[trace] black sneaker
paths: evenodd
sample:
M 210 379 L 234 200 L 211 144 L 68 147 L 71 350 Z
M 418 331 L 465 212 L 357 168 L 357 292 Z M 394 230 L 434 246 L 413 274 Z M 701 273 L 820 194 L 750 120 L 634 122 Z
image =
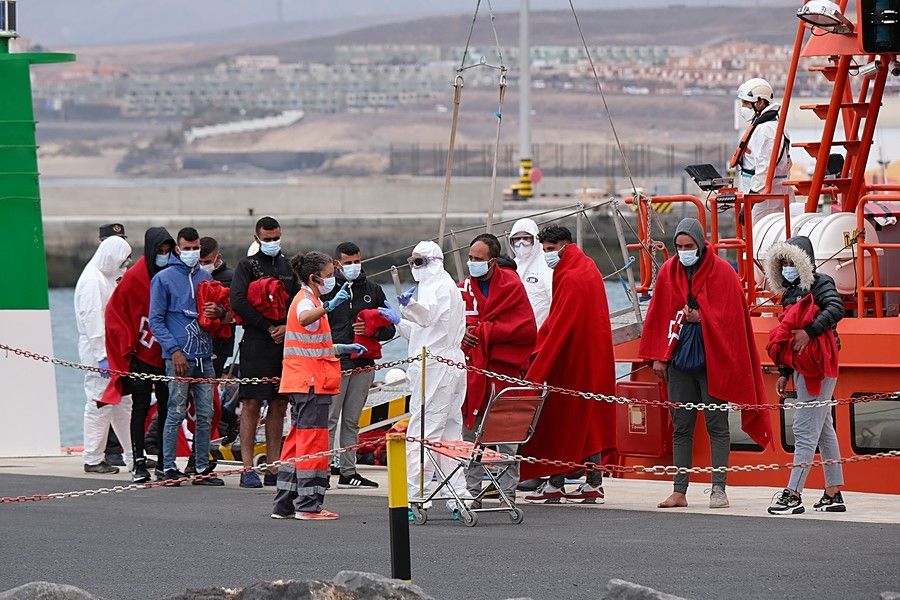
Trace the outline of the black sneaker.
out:
M 214 466 L 208 466 L 202 473 L 203 477 L 191 481 L 192 485 L 203 486 L 210 486 L 217 487 L 224 486 L 225 484 L 224 480 L 216 476 L 214 470 Z
M 195 463 L 195 459 L 193 455 L 191 455 L 187 463 L 184 473 L 188 476 L 192 476 L 197 474 L 196 466 Z
M 176 469 L 167 469 L 164 473 L 163 480 L 167 482 L 165 486 L 175 487 L 179 487 L 181 482 L 177 481 L 187 476 Z
M 147 483 L 152 479 L 146 463 L 146 459 L 140 458 L 135 460 L 132 478 L 133 483 Z
M 347 476 L 341 475 L 338 481 L 337 488 L 377 488 L 379 487 L 378 483 L 365 478 L 357 473 Z
M 165 472 L 158 466 L 154 469 L 154 473 L 156 481 L 162 481 L 166 479 Z
M 158 467 L 157 460 L 154 459 L 149 457 L 147 457 L 143 460 L 145 460 L 145 466 L 148 470 L 150 469 L 154 469 Z
M 818 502 L 814 504 L 814 510 L 821 512 L 846 512 L 846 508 L 840 491 L 837 491 L 833 497 L 823 493 L 823 496 Z
M 112 466 L 105 461 L 102 461 L 96 465 L 92 465 L 84 464 L 84 473 L 103 474 L 115 474 L 119 473 L 119 467 Z
M 768 507 L 767 512 L 774 515 L 791 515 L 804 513 L 805 509 L 802 504 L 802 499 L 800 495 L 794 495 L 789 489 L 784 489 L 780 496 L 772 505 Z
M 123 455 L 120 453 L 113 454 L 105 454 L 105 462 L 110 465 L 119 467 L 126 466 Z
M 331 465 L 330 468 L 330 475 L 333 476 L 340 476 L 341 474 L 340 466 L 338 465 Z

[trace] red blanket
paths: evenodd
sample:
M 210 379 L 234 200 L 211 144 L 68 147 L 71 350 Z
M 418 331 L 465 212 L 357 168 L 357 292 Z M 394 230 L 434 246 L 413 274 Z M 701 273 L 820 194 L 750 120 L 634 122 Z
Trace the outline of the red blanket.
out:
M 596 393 L 613 394 L 615 390 L 615 366 L 609 312 L 603 279 L 595 263 L 573 244 L 568 244 L 553 274 L 553 296 L 548 317 L 539 331 L 534 359 L 526 377 L 529 381 Z M 522 450 L 525 456 L 572 461 L 581 461 L 594 454 L 615 447 L 615 404 L 573 396 L 551 393 L 545 403 L 534 437 Z M 560 473 L 561 468 L 522 462 L 521 475 L 522 480 Z
M 385 317 L 376 309 L 364 309 L 358 313 L 356 321 L 363 323 L 365 330 L 363 335 L 354 335 L 354 343 L 361 344 L 367 348 L 367 352 L 359 355 L 355 354 L 350 356 L 352 358 L 377 360 L 382 357 L 382 344 L 374 337 L 381 328 L 392 325 L 391 321 Z
M 105 316 L 107 358 L 111 370 L 130 371 L 132 356 L 159 369 L 164 366 L 160 346 L 153 336 L 149 328 L 150 278 L 145 258 L 141 257 L 127 271 L 114 290 L 107 305 Z M 112 376 L 101 401 L 108 404 L 119 404 L 122 396 L 122 377 Z
M 768 354 L 777 366 L 786 366 L 800 373 L 804 377 L 807 389 L 813 395 L 819 395 L 824 377 L 838 377 L 838 352 L 834 331 L 829 329 L 821 335 L 812 338 L 806 347 L 799 354 L 793 351 L 793 330 L 803 329 L 811 323 L 820 311 L 814 300 L 812 294 L 808 294 L 799 301 L 789 307 L 779 317 L 779 325 L 771 331 L 766 349 Z
M 463 344 L 467 365 L 521 378 L 527 371 L 537 335 L 534 313 L 521 280 L 515 272 L 504 268 L 495 267 L 489 286 L 488 298 L 484 296 L 477 281 L 469 277 L 461 285 L 463 298 L 466 304 L 466 321 L 468 331 L 479 340 L 474 348 Z M 478 416 L 484 408 L 491 388 L 486 377 L 475 372 L 467 372 L 467 395 L 462 408 L 465 426 L 473 429 Z M 498 391 L 504 388 L 502 382 L 490 380 Z
M 206 280 L 199 283 L 196 297 L 199 316 L 198 321 L 200 327 L 210 333 L 213 338 L 220 339 L 229 339 L 232 335 L 232 329 L 229 324 L 223 323 L 222 319 L 206 317 L 203 311 L 203 306 L 210 302 L 222 307 L 226 312 L 230 310 L 230 299 L 229 288 L 222 285 L 219 281 Z
M 704 255 L 694 275 L 691 290 L 699 305 L 706 360 L 706 371 L 709 395 L 721 400 L 741 404 L 764 405 L 766 400 L 760 363 L 754 339 L 749 315 L 740 281 L 731 265 L 714 254 L 708 244 Z M 647 360 L 670 361 L 677 342 L 671 334 L 674 323 L 687 302 L 688 282 L 686 272 L 676 256 L 669 259 L 660 269 L 651 303 L 645 321 L 638 355 Z M 742 429 L 759 445 L 765 447 L 771 442 L 771 426 L 768 410 L 743 410 L 742 415 Z
M 289 296 L 282 281 L 273 277 L 266 277 L 252 281 L 247 287 L 247 302 L 269 321 L 282 321 L 286 318 Z M 243 319 L 235 312 L 235 324 L 244 325 Z

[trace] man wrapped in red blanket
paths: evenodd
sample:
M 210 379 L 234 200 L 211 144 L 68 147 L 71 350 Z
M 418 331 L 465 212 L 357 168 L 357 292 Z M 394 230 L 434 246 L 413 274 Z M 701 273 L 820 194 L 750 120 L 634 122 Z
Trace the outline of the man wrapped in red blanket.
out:
M 833 329 L 828 329 L 821 335 L 811 338 L 809 343 L 799 352 L 793 351 L 794 331 L 802 329 L 812 324 L 820 311 L 812 294 L 808 294 L 794 304 L 789 306 L 779 317 L 779 325 L 771 331 L 766 349 L 769 356 L 777 366 L 790 368 L 804 376 L 808 391 L 814 395 L 819 395 L 824 377 L 838 377 L 838 350 Z

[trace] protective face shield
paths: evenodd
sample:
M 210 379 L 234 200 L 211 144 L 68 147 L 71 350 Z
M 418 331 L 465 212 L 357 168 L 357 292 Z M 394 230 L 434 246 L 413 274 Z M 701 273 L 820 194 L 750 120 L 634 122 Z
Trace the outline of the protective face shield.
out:
M 544 257 L 547 264 L 552 270 L 557 266 L 560 261 L 559 250 L 553 250 L 555 251 L 545 252 Z
M 467 261 L 467 267 L 470 275 L 475 278 L 480 278 L 487 274 L 490 268 L 490 261 Z
M 180 258 L 183 263 L 190 268 L 195 267 L 199 261 L 200 255 L 200 248 L 195 250 L 180 250 L 179 255 Z
M 796 282 L 799 278 L 799 269 L 795 266 L 790 266 L 786 265 L 782 267 L 782 275 L 785 280 L 792 283 Z
M 361 273 L 362 265 L 357 263 L 352 264 L 348 264 L 341 267 L 344 277 L 348 281 L 354 281 L 358 278 Z
M 689 267 L 694 265 L 699 259 L 699 251 L 696 249 L 689 250 L 679 250 L 678 253 L 679 260 L 684 267 Z
M 320 294 L 325 295 L 331 292 L 335 287 L 336 283 L 336 279 L 333 275 L 332 277 L 324 278 L 322 284 L 317 286 Z
M 166 253 L 162 254 L 157 254 L 155 258 L 155 265 L 159 268 L 164 268 L 168 265 L 170 253 Z

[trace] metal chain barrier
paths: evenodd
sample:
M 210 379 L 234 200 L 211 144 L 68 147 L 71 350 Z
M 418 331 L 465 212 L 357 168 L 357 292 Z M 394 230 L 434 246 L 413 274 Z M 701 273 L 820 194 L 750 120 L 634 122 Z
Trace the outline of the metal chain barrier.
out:
M 577 462 L 537 458 L 518 454 L 508 454 L 491 449 L 491 456 L 508 460 L 514 460 L 525 463 L 547 465 L 560 468 L 560 472 L 581 470 L 602 472 L 606 474 L 638 474 L 653 475 L 700 474 L 783 470 L 798 467 L 807 467 L 864 462 L 885 458 L 900 457 L 900 450 L 888 451 L 837 459 L 828 459 L 799 463 L 775 463 L 755 465 L 746 465 L 719 467 L 679 467 L 671 465 L 636 466 L 605 465 L 589 462 Z M 471 451 L 471 444 L 424 440 L 426 447 L 438 449 L 444 448 L 453 451 Z M 407 438 L 407 442 L 421 443 L 421 439 Z
M 492 455 L 503 459 L 552 466 L 562 471 L 598 471 L 608 475 L 636 474 L 641 475 L 672 476 L 679 474 L 703 474 L 737 472 L 755 472 L 791 469 L 795 467 L 808 467 L 865 462 L 885 458 L 900 457 L 900 450 L 880 452 L 875 454 L 861 455 L 844 458 L 819 460 L 801 463 L 778 463 L 716 467 L 680 467 L 669 465 L 637 466 L 604 465 L 596 463 L 544 459 L 518 454 L 510 454 L 492 450 Z M 277 461 L 248 468 L 237 468 L 175 479 L 92 489 L 25 496 L 0 497 L 0 504 L 23 503 L 96 496 L 174 486 L 180 484 L 223 476 L 232 476 L 256 470 L 262 472 L 271 467 L 318 458 L 337 456 L 347 451 L 359 448 L 363 443 L 358 443 L 346 447 L 323 451 L 289 459 L 285 461 Z M 455 442 L 432 441 L 408 436 L 404 439 L 407 443 L 422 444 L 431 449 L 470 452 L 472 445 Z
M 160 382 L 167 382 L 171 381 L 192 383 L 229 384 L 254 384 L 279 383 L 281 377 L 225 378 L 211 378 L 158 375 L 143 373 L 136 373 L 111 369 L 103 369 L 96 366 L 86 365 L 41 354 L 0 343 L 0 351 L 5 351 L 14 355 L 72 369 L 97 373 L 106 377 L 113 375 L 136 379 Z M 391 368 L 418 361 L 418 357 L 387 362 L 365 367 L 343 370 L 341 375 L 351 375 Z
M 141 484 L 136 483 L 125 485 L 84 490 L 25 496 L 0 497 L 0 504 L 19 503 L 75 498 L 135 491 L 164 487 L 173 487 L 180 484 L 226 476 L 232 476 L 254 471 L 264 472 L 271 467 L 277 467 L 283 464 L 290 464 L 317 458 L 337 456 L 350 450 L 358 449 L 364 443 L 358 443 L 344 447 L 310 454 L 282 461 L 280 460 L 269 463 L 262 463 L 254 467 L 229 469 L 206 474 L 200 474 L 169 480 L 154 481 Z
M 491 379 L 537 390 L 545 390 L 552 393 L 581 397 L 585 399 L 621 404 L 635 404 L 674 409 L 727 411 L 732 410 L 761 410 L 796 409 L 853 404 L 897 398 L 900 392 L 890 392 L 871 394 L 851 398 L 779 404 L 775 405 L 769 404 L 705 403 L 688 402 L 684 403 L 675 403 L 667 401 L 621 397 L 569 389 L 552 385 L 540 385 L 533 382 L 471 366 L 428 352 L 428 356 L 439 362 L 461 370 L 477 373 Z

